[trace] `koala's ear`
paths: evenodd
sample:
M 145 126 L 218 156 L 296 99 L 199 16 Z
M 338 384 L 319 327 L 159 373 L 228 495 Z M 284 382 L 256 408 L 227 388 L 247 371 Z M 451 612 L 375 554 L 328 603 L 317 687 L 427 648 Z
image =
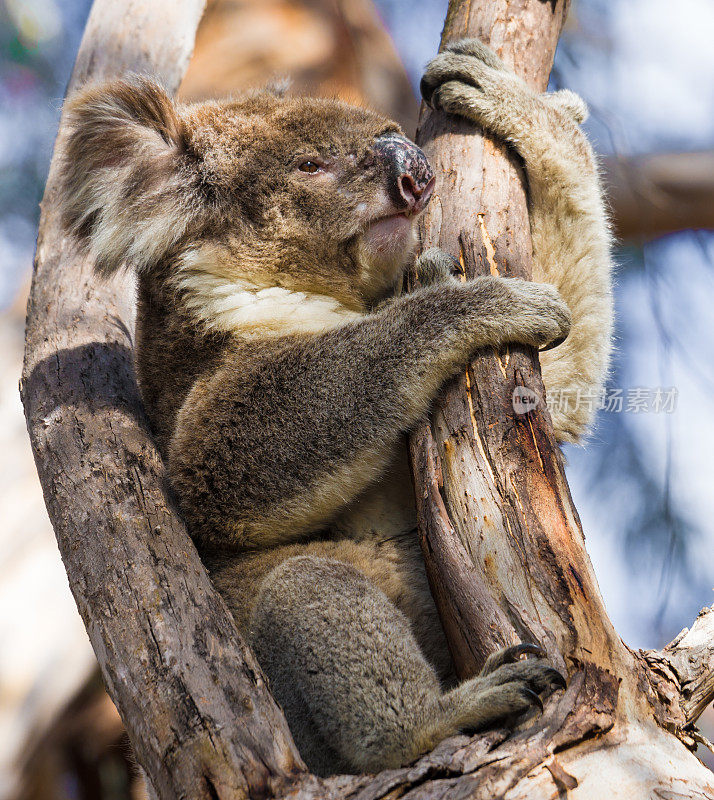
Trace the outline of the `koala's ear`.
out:
M 83 90 L 69 101 L 64 120 L 67 126 L 63 157 L 60 203 L 64 225 L 95 255 L 97 271 L 108 276 L 124 265 L 140 270 L 150 268 L 183 235 L 198 211 L 193 193 L 197 180 L 197 170 L 186 152 L 187 138 L 185 127 L 171 100 L 159 86 L 144 77 L 102 84 Z

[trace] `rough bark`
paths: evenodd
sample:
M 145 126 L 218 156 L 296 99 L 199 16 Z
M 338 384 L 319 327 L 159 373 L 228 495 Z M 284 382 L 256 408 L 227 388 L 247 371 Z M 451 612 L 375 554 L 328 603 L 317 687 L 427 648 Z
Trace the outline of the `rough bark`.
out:
M 536 352 L 513 346 L 501 354 L 481 352 L 461 378 L 449 385 L 434 409 L 431 423 L 412 436 L 413 451 L 422 466 L 428 460 L 440 469 L 426 474 L 432 490 L 419 510 L 430 536 L 422 536 L 435 594 L 450 598 L 443 617 L 448 630 L 458 632 L 452 646 L 458 670 L 464 677 L 478 670 L 489 651 L 522 638 L 540 642 L 554 658 L 592 659 L 583 653 L 596 653 L 601 666 L 608 669 L 610 642 L 613 636 L 584 547 L 547 411 L 542 404 L 529 414 L 516 414 L 511 403 L 514 386 L 525 385 L 544 397 Z M 501 144 L 475 134 L 474 127 L 439 113 L 426 113 L 417 137 L 443 181 L 423 220 L 423 246 L 440 246 L 459 257 L 467 277 L 489 272 L 530 278 L 532 248 L 522 174 L 514 158 Z M 568 3 L 485 1 L 451 2 L 442 41 L 472 35 L 490 43 L 535 89 L 544 90 Z M 469 607 L 461 607 L 464 596 L 447 583 L 453 571 L 442 571 L 434 561 L 441 521 L 452 520 L 445 533 L 453 540 L 452 527 L 468 555 L 469 581 L 480 583 L 482 596 L 490 596 L 495 624 L 486 625 Z M 415 470 L 418 498 L 424 498 L 423 471 Z M 582 621 L 572 618 L 580 610 Z M 581 609 L 572 603 L 577 596 Z
M 645 658 L 632 653 L 620 640 L 609 621 L 587 553 L 577 512 L 573 505 L 547 409 L 541 404 L 528 414 L 515 414 L 511 400 L 515 386 L 529 387 L 544 397 L 536 352 L 514 346 L 499 352 L 480 352 L 461 377 L 448 385 L 435 405 L 430 420 L 411 435 L 411 448 L 422 545 L 432 588 L 459 673 L 464 676 L 476 673 L 489 651 L 520 639 L 540 642 L 555 663 L 567 669 L 572 687 L 557 702 L 558 709 L 570 705 L 561 728 L 550 726 L 550 748 L 559 752 L 559 768 L 549 769 L 550 786 L 533 781 L 511 784 L 508 796 L 550 796 L 552 785 L 583 797 L 650 797 L 653 791 L 671 791 L 680 776 L 662 769 L 665 751 L 679 752 L 691 769 L 691 791 L 714 792 L 711 777 L 689 758 L 680 740 L 663 730 L 676 732 L 690 745 L 685 697 L 669 676 L 656 675 Z M 437 112 L 425 112 L 417 137 L 442 180 L 423 220 L 423 247 L 440 246 L 460 258 L 466 277 L 491 273 L 530 277 L 531 247 L 523 177 L 513 156 L 500 144 L 480 135 L 471 125 Z M 488 43 L 535 89 L 544 91 L 568 1 L 451 0 L 441 43 L 465 36 L 476 36 Z M 606 761 L 607 748 L 629 741 L 634 748 L 621 762 L 639 763 L 644 777 L 635 788 L 621 765 Z M 588 766 L 598 762 L 612 783 L 608 795 L 594 782 L 603 777 Z M 536 761 L 530 764 L 531 777 L 548 764 Z M 576 698 L 568 695 L 575 683 L 583 687 Z M 713 666 L 711 656 L 704 650 L 705 671 Z M 651 741 L 651 748 L 637 749 L 641 741 Z
M 237 634 L 233 620 L 215 591 L 166 492 L 164 469 L 144 418 L 134 376 L 131 339 L 133 292 L 129 284 L 100 284 L 61 227 L 56 208 L 58 161 L 55 153 L 43 201 L 33 281 L 28 308 L 25 361 L 21 389 L 35 457 L 47 505 L 76 602 L 88 630 L 106 685 L 124 720 L 135 752 L 161 798 L 226 798 L 261 790 L 276 776 L 288 776 L 302 767 L 283 716 L 268 693 L 257 663 Z M 186 67 L 203 5 L 202 0 L 183 3 L 97 0 L 92 10 L 69 88 L 129 71 L 153 73 L 174 91 Z
M 714 673 L 711 668 L 714 663 L 714 607 L 701 610 L 691 629 L 684 628 L 673 641 L 660 651 L 644 651 L 643 654 L 653 671 L 666 679 L 669 690 L 666 694 L 672 695 L 677 701 L 686 726 L 696 721 L 705 709 L 714 699 Z
M 455 505 L 448 492 L 460 463 L 457 446 L 478 481 L 479 492 L 464 506 L 490 522 L 492 560 L 473 558 L 463 585 L 489 624 L 482 629 L 487 645 L 528 635 L 545 643 L 555 660 L 570 666 L 570 685 L 531 725 L 510 738 L 503 731 L 449 740 L 411 767 L 371 776 L 338 776 L 323 781 L 305 772 L 282 716 L 270 696 L 254 658 L 241 641 L 166 493 L 164 470 L 144 419 L 133 373 L 131 347 L 133 291 L 128 283 L 99 284 L 60 226 L 56 208 L 57 162 L 54 158 L 44 198 L 28 318 L 22 392 L 36 462 L 70 584 L 94 646 L 110 694 L 120 711 L 136 754 L 161 800 L 180 797 L 409 798 L 577 797 L 650 797 L 657 788 L 660 797 L 714 797 L 714 784 L 671 731 L 680 732 L 711 692 L 712 652 L 687 639 L 688 673 L 674 644 L 666 656 L 635 656 L 619 642 L 602 609 L 546 420 L 533 419 L 505 433 L 505 447 L 496 441 L 504 409 L 487 405 L 497 393 L 496 379 L 538 381 L 537 366 L 529 353 L 519 352 L 497 361 L 488 353 L 477 359 L 491 383 L 481 383 L 471 400 L 463 392 L 451 411 L 443 404 L 435 418 L 436 433 L 424 457 L 433 461 L 431 486 L 453 520 Z M 176 5 L 160 0 L 96 0 L 69 88 L 128 71 L 153 73 L 174 91 L 185 68 L 203 3 L 197 0 Z M 520 189 L 512 182 L 507 190 L 482 196 L 490 211 L 480 216 L 470 205 L 460 242 L 467 271 L 477 269 L 474 233 L 494 231 L 485 241 L 487 260 L 517 263 L 529 248 L 489 228 L 511 208 L 511 232 L 527 229 Z M 561 13 L 558 8 L 527 0 L 512 4 L 508 26 L 502 0 L 484 9 L 484 23 L 515 41 L 533 12 Z M 513 169 L 494 148 L 471 136 L 457 153 L 467 172 L 498 162 L 505 181 Z M 443 195 L 430 217 L 430 225 L 455 226 Z M 513 53 L 534 53 L 558 36 L 535 36 Z M 461 445 L 476 441 L 491 460 L 485 464 Z M 467 4 L 453 4 L 449 25 L 458 23 Z M 481 646 L 475 643 L 464 652 L 478 659 Z M 439 156 L 436 169 L 457 169 Z M 607 746 L 619 744 L 614 767 Z M 669 671 L 647 666 L 665 659 Z M 496 527 L 498 519 L 511 527 L 506 535 Z M 459 432 L 446 443 L 447 425 Z M 469 544 L 457 524 L 458 540 Z

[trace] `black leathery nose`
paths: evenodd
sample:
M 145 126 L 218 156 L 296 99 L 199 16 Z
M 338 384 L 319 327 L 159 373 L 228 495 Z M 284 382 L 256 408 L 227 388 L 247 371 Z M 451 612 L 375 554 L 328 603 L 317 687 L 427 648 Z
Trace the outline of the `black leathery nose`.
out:
M 387 134 L 376 139 L 373 149 L 374 154 L 385 170 L 387 179 L 387 185 L 391 200 L 399 207 L 411 208 L 433 182 L 434 173 L 423 151 L 415 144 L 405 137 L 397 134 Z

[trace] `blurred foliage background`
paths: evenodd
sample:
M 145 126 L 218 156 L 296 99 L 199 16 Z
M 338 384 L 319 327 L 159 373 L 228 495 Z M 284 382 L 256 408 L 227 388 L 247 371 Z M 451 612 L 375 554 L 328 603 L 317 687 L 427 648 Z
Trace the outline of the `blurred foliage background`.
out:
M 585 126 L 601 156 L 618 236 L 617 347 L 607 398 L 623 396 L 623 406 L 603 409 L 587 446 L 567 449 L 569 479 L 607 606 L 618 631 L 632 647 L 660 647 L 693 619 L 701 606 L 711 604 L 714 583 L 712 478 L 714 370 L 710 352 L 713 333 L 714 179 L 714 5 L 700 0 L 575 0 L 556 57 L 551 88 L 573 88 L 588 101 L 592 116 Z M 65 88 L 91 2 L 87 0 L 0 0 L 0 446 L 5 454 L 0 469 L 0 798 L 104 800 L 144 796 L 118 717 L 96 677 L 93 656 L 70 595 L 35 476 L 17 392 L 24 314 L 41 198 Z M 227 95 L 287 74 L 293 78 L 293 91 L 336 95 L 375 106 L 395 117 L 411 135 L 419 112 L 415 93 L 423 66 L 437 48 L 447 0 L 211 0 L 198 34 L 196 52 L 179 94 L 184 101 Z M 674 407 L 658 411 L 652 400 L 657 390 L 676 390 Z M 651 400 L 639 411 L 626 399 L 640 394 Z M 702 723 L 713 734 L 711 714 Z

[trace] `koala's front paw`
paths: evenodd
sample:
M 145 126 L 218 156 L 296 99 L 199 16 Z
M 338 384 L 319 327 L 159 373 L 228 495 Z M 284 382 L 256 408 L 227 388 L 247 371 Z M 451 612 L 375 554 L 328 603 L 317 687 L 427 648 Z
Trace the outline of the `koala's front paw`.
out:
M 461 273 L 461 267 L 456 258 L 440 248 L 434 247 L 423 252 L 417 259 L 415 265 L 416 275 L 422 287 L 456 280 Z
M 580 124 L 588 118 L 588 107 L 584 100 L 577 94 L 569 90 L 564 89 L 550 93 L 545 93 L 540 97 L 544 102 L 570 118 L 576 123 Z
M 448 44 L 444 50 L 428 62 L 420 84 L 420 92 L 425 102 L 433 108 L 440 108 L 439 99 L 435 94 L 441 86 L 449 81 L 455 81 L 479 88 L 484 88 L 479 79 L 488 76 L 487 70 L 508 72 L 507 68 L 494 52 L 477 39 L 466 39 Z
M 567 305 L 557 290 L 550 284 L 532 282 L 519 279 L 504 279 L 507 284 L 511 300 L 511 306 L 505 340 L 526 344 L 542 349 L 550 349 L 561 343 L 566 339 L 571 327 L 571 315 Z
M 466 117 L 501 135 L 506 132 L 500 130 L 502 123 L 498 114 L 515 106 L 521 107 L 535 100 L 536 96 L 516 74 L 505 65 L 486 45 L 475 39 L 465 39 L 453 43 L 428 63 L 420 85 L 420 89 L 425 102 L 433 108 Z

